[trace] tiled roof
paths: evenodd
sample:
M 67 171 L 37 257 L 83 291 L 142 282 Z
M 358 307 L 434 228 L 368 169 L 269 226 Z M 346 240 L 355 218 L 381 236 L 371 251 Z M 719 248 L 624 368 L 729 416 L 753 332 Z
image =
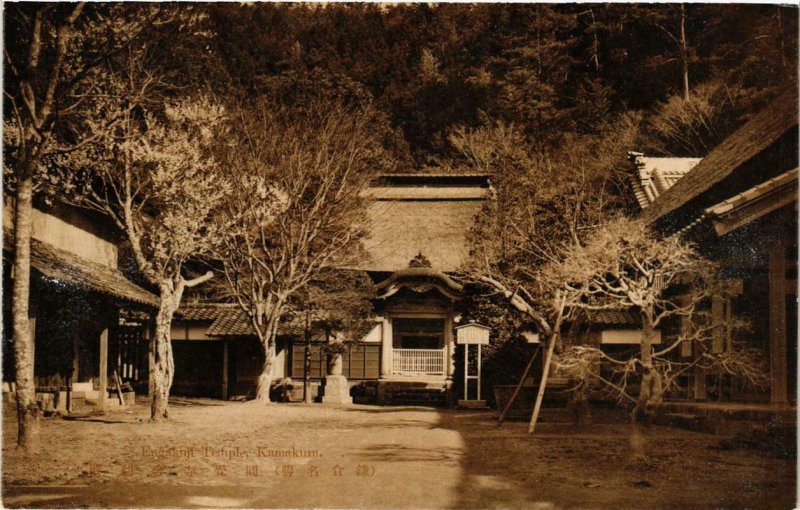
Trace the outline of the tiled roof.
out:
M 717 146 L 699 163 L 673 186 L 659 197 L 642 212 L 642 217 L 649 222 L 654 222 L 686 206 L 689 202 L 705 193 L 776 142 L 787 132 L 798 125 L 798 91 L 795 85 L 789 88 L 761 112 Z M 766 178 L 774 177 L 787 169 L 769 168 L 764 172 L 775 171 L 773 175 L 765 175 Z M 734 193 L 742 190 L 729 190 Z
M 628 310 L 599 310 L 593 311 L 587 313 L 587 322 L 594 326 L 632 326 L 641 327 L 641 319 L 635 312 Z
M 250 323 L 248 318 L 244 311 L 239 308 L 227 309 L 216 318 L 206 332 L 207 336 L 251 336 L 255 334 L 254 330 Z
M 177 312 L 184 320 L 215 320 L 221 316 L 228 313 L 232 310 L 240 310 L 239 305 L 232 303 L 202 303 L 200 304 L 182 304 Z
M 705 213 L 720 216 L 729 213 L 742 205 L 759 199 L 785 186 L 793 188 L 796 193 L 798 182 L 798 169 L 796 168 L 776 177 L 768 180 L 707 209 Z
M 635 166 L 635 172 L 630 179 L 633 190 L 641 209 L 645 209 L 660 195 L 669 189 L 701 161 L 701 158 L 663 158 L 647 157 L 641 154 L 629 153 Z
M 718 235 L 722 235 L 750 221 L 755 217 L 759 217 L 789 203 L 798 201 L 798 169 L 795 168 L 729 198 L 706 209 L 691 222 L 684 226 L 680 231 L 687 232 L 703 224 L 710 219 L 715 225 Z M 743 216 L 739 211 L 762 201 L 761 205 L 755 205 L 761 209 L 756 216 Z M 777 200 L 769 198 L 776 195 L 780 195 Z
M 203 303 L 199 304 L 183 304 L 176 313 L 182 320 L 193 321 L 212 321 L 205 333 L 209 337 L 238 336 L 255 336 L 250 320 L 238 304 L 220 303 Z M 288 335 L 300 335 L 304 331 L 301 319 L 295 314 L 286 313 L 286 319 L 282 320 L 279 326 L 279 334 Z
M 83 258 L 68 251 L 53 246 L 35 239 L 31 239 L 31 266 L 49 279 L 60 281 L 79 287 L 87 288 L 103 294 L 154 307 L 158 307 L 158 300 L 157 296 L 128 280 L 118 269 L 114 269 Z M 13 235 L 4 228 L 4 248 L 10 253 L 13 249 Z
M 247 316 L 237 303 L 203 303 L 201 304 L 182 304 L 175 314 L 183 320 L 190 321 L 212 321 L 206 332 L 207 336 L 251 336 L 255 334 Z

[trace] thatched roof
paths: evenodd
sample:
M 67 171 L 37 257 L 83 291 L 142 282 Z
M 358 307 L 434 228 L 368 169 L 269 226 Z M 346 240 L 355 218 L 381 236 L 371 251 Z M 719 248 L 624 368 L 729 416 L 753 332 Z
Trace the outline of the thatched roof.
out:
M 641 213 L 645 221 L 672 224 L 672 228 L 679 228 L 694 219 L 701 210 L 722 199 L 709 193 L 712 189 L 721 188 L 720 193 L 727 193 L 728 197 L 782 173 L 792 167 L 796 166 L 797 149 L 796 130 L 798 123 L 798 91 L 793 87 L 784 92 L 766 108 L 716 147 L 696 166 Z M 750 168 L 746 171 L 742 169 L 772 146 L 786 137 L 792 137 L 793 150 L 790 146 L 784 150 L 789 158 L 796 158 L 789 168 L 778 168 L 768 164 L 756 169 Z M 742 189 L 730 189 L 732 178 L 739 179 Z
M 152 293 L 130 281 L 117 269 L 102 265 L 46 243 L 35 239 L 31 239 L 31 266 L 47 278 L 129 301 L 154 307 L 158 307 L 158 298 Z M 13 251 L 13 234 L 4 228 L 4 247 L 9 253 Z
M 466 260 L 469 250 L 467 234 L 490 191 L 488 177 L 475 175 L 410 175 L 383 176 L 368 193 L 373 199 L 368 211 L 372 231 L 365 243 L 367 255 L 359 265 L 359 269 L 375 271 L 394 271 L 407 267 L 409 260 L 419 253 L 423 253 L 431 261 L 433 268 L 442 271 L 454 271 Z

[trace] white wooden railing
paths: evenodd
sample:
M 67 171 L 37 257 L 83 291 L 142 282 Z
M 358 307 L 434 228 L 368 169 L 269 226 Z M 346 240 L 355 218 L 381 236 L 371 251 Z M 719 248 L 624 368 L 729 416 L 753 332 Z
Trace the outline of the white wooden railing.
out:
M 444 374 L 444 349 L 393 349 L 393 373 L 432 374 Z

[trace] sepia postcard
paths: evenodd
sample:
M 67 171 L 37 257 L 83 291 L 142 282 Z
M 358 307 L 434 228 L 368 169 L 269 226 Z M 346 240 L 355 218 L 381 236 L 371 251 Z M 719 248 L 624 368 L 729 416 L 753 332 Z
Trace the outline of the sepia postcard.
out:
M 3 4 L 2 506 L 7 508 L 664 509 L 789 509 L 797 507 L 798 6 L 773 4 L 628 3 L 7 2 Z

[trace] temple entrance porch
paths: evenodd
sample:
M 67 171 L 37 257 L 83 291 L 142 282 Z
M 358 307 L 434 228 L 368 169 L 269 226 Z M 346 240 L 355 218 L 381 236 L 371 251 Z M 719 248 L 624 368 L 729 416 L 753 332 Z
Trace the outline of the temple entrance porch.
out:
M 376 308 L 381 317 L 380 322 L 381 361 L 378 385 L 378 402 L 383 403 L 443 405 L 449 400 L 455 366 L 454 361 L 455 348 L 454 325 L 457 320 L 454 304 L 460 298 L 461 286 L 445 274 L 430 267 L 425 258 L 420 255 L 412 261 L 408 268 L 397 271 L 376 285 L 378 297 Z

